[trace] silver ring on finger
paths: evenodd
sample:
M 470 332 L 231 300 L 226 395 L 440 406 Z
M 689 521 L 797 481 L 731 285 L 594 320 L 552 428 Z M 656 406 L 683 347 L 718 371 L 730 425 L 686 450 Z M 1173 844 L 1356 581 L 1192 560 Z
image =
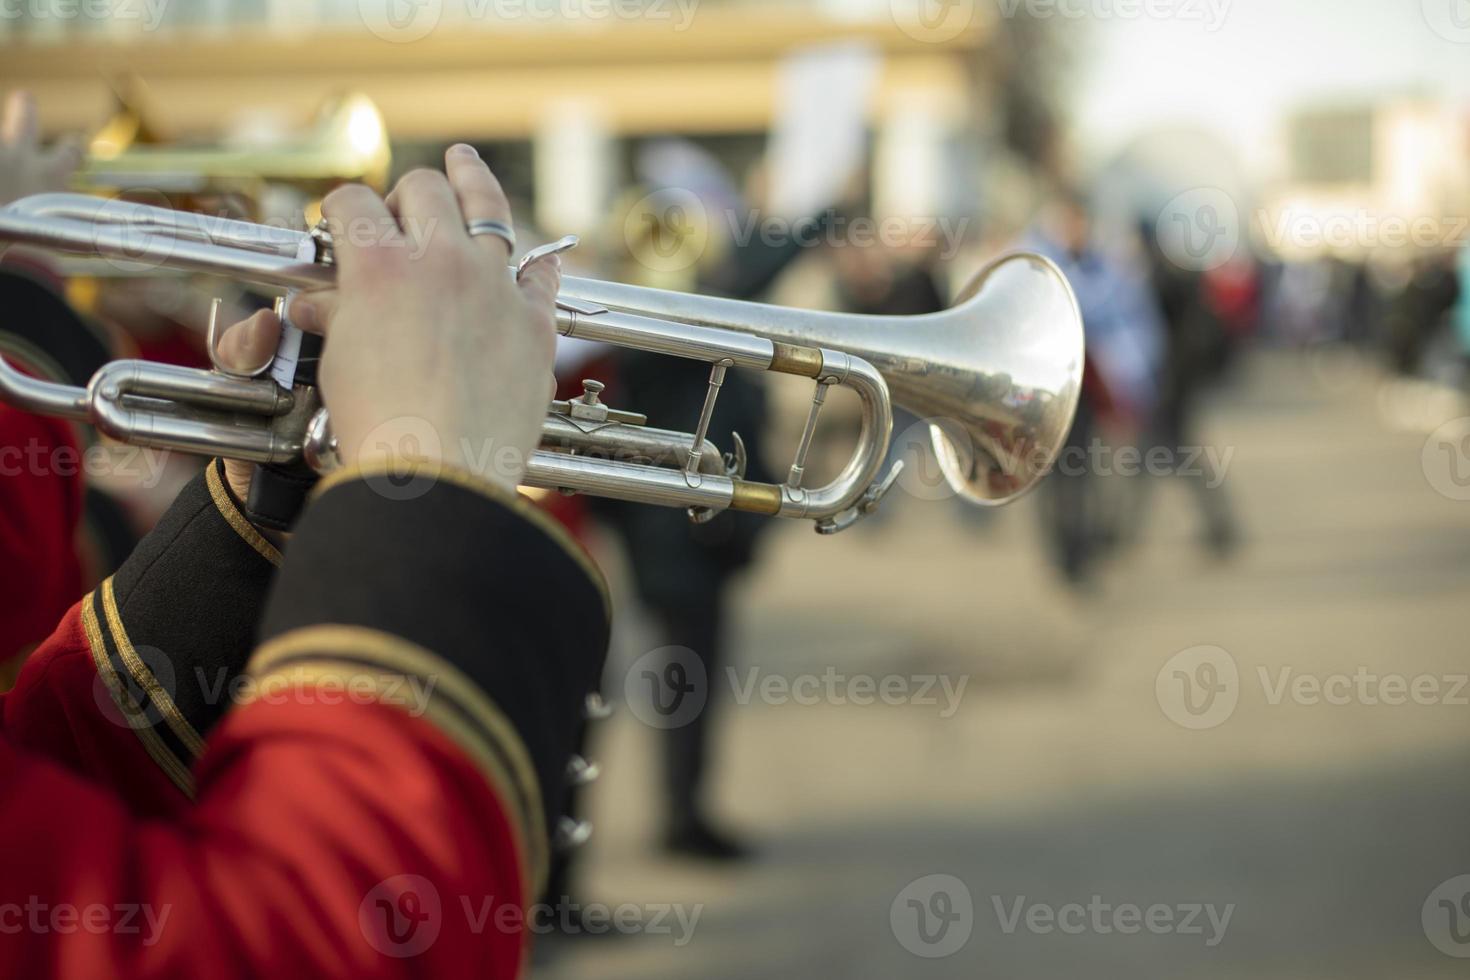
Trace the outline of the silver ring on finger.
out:
M 491 219 L 483 219 L 467 222 L 466 229 L 470 237 L 492 235 L 501 239 L 506 243 L 513 254 L 516 249 L 516 238 L 513 228 L 507 223 Z

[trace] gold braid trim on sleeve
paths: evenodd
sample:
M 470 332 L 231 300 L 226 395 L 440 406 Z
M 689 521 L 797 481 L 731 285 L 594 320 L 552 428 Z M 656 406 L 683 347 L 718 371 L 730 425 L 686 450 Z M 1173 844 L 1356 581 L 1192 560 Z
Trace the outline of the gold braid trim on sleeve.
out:
M 242 539 L 269 562 L 278 567 L 282 564 L 282 553 L 261 534 L 237 506 L 219 472 L 222 464 L 221 460 L 211 460 L 207 468 L 206 481 L 211 496 L 219 512 Z
M 543 821 L 542 797 L 532 761 L 513 726 L 482 690 L 448 662 L 403 638 L 364 627 L 337 625 L 318 625 L 293 630 L 263 645 L 252 658 L 246 672 L 254 681 L 254 700 L 263 700 L 271 690 L 325 685 L 365 686 L 377 693 L 379 700 L 415 716 L 415 709 L 461 749 L 478 768 L 496 795 L 506 803 L 518 851 L 526 857 L 522 869 L 526 896 L 534 896 L 545 883 L 549 869 L 549 843 Z M 424 680 L 425 705 L 409 705 L 389 694 L 405 676 Z
M 84 597 L 82 607 L 82 623 L 95 667 L 114 703 L 129 727 L 140 740 L 148 754 L 182 793 L 191 800 L 195 794 L 194 781 L 187 764 L 163 743 L 143 709 L 126 690 L 109 657 L 101 625 L 94 610 L 95 591 Z

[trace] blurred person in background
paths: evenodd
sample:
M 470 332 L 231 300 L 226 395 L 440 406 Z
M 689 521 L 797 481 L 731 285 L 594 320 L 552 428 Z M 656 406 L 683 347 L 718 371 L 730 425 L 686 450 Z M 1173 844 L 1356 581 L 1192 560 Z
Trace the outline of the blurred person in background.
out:
M 1229 553 L 1238 536 L 1224 487 L 1223 473 L 1217 472 L 1215 455 L 1199 451 L 1198 412 L 1203 395 L 1228 358 L 1234 340 L 1253 330 L 1255 302 L 1254 279 L 1249 261 L 1236 260 L 1200 273 L 1171 260 L 1152 221 L 1143 221 L 1138 232 L 1147 256 L 1148 273 L 1164 332 L 1165 343 L 1157 404 L 1144 448 L 1146 459 L 1167 453 L 1169 474 L 1187 481 L 1203 517 L 1206 547 L 1219 558 Z M 1144 507 L 1151 479 L 1136 500 L 1139 507 Z
M 688 723 L 663 731 L 665 811 L 662 844 L 670 854 L 715 861 L 734 861 L 750 856 L 750 845 L 717 823 L 708 810 L 712 734 L 720 703 L 729 632 L 729 590 L 738 575 L 755 561 L 759 536 L 771 523 L 749 514 L 723 513 L 703 525 L 692 523 L 684 512 L 599 498 L 590 502 L 596 515 L 617 534 L 629 559 L 636 595 L 656 624 L 661 644 L 686 651 L 702 664 L 708 695 L 703 708 Z M 751 213 L 722 164 L 689 142 L 658 140 L 641 149 L 636 169 L 642 184 L 626 192 L 631 219 L 618 225 L 627 261 L 613 276 L 619 281 L 747 300 L 761 296 L 801 249 L 795 240 L 774 248 L 755 236 L 747 243 L 728 239 L 729 217 Z M 607 397 L 622 408 L 658 419 L 698 419 L 708 391 L 709 366 L 620 348 L 611 358 L 615 375 Z M 763 435 L 767 427 L 766 397 L 761 381 L 738 370 L 726 374 L 708 438 L 728 452 L 738 432 L 747 448 L 747 480 L 777 482 L 763 463 Z M 627 202 L 613 213 L 630 215 Z
M 932 250 L 906 255 L 880 245 L 864 246 L 848 243 L 831 249 L 838 302 L 845 311 L 858 314 L 885 316 L 906 316 L 930 313 L 946 309 L 946 303 L 938 285 L 934 265 L 935 255 Z
M 1074 586 L 1085 584 L 1103 554 L 1117 538 L 1119 517 L 1099 493 L 1099 474 L 1092 471 L 1093 450 L 1105 440 L 1112 445 L 1136 444 L 1152 424 L 1159 397 L 1160 364 L 1165 350 L 1165 331 L 1149 283 L 1115 258 L 1097 239 L 1090 204 L 1080 192 L 1066 188 L 1044 210 L 1025 244 L 1056 262 L 1072 286 L 1082 315 L 1087 351 L 1082 400 L 1067 443 L 1051 476 L 1042 484 L 1044 522 L 1052 543 L 1054 558 L 1066 580 Z
M 1458 304 L 1461 291 L 1451 253 L 1425 250 L 1412 256 L 1408 280 L 1390 302 L 1387 311 L 1387 334 L 1389 365 L 1395 373 L 1404 377 L 1416 377 L 1430 373 L 1432 366 L 1429 362 L 1437 335 L 1446 325 L 1447 319 Z
M 1463 383 L 1470 387 L 1470 242 L 1466 242 L 1456 254 L 1456 276 L 1458 292 L 1458 300 L 1452 314 L 1452 322 L 1458 342 L 1462 365 L 1462 375 Z
M 1325 258 L 1286 260 L 1281 266 L 1267 304 L 1268 318 L 1273 334 L 1278 340 L 1290 345 L 1309 346 L 1325 342 L 1337 334 L 1340 324 L 1330 315 L 1330 297 L 1332 286 L 1331 266 Z

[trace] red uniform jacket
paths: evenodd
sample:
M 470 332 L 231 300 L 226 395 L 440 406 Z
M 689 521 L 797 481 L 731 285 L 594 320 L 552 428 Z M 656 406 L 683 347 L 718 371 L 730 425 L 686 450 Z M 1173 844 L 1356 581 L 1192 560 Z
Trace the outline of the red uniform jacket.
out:
M 120 570 L 70 610 L 0 702 L 0 978 L 515 976 L 526 955 L 524 907 L 537 897 L 585 697 L 595 688 L 606 643 L 607 605 L 600 577 L 563 531 L 525 502 L 451 470 L 407 484 L 359 471 L 326 481 L 301 519 L 284 558 L 247 522 L 212 463 Z

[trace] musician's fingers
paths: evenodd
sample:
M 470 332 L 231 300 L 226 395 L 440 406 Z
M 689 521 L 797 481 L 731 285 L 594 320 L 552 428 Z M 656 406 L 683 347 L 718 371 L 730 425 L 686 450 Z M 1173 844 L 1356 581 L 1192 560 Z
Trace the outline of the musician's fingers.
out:
M 325 335 L 337 305 L 339 293 L 334 289 L 299 293 L 290 298 L 286 311 L 286 315 L 292 325 L 306 332 Z
M 512 227 L 512 213 L 508 199 L 499 181 L 473 148 L 465 144 L 457 144 L 446 150 L 445 163 L 448 182 L 457 198 L 465 224 L 487 220 L 499 222 L 508 228 Z M 494 233 L 474 236 L 478 246 L 486 255 L 503 264 L 509 261 L 512 250 L 509 242 Z
M 247 373 L 254 373 L 270 362 L 278 346 L 281 330 L 281 322 L 271 309 L 260 309 L 245 320 L 228 327 L 219 338 L 217 352 L 220 359 L 231 370 Z
M 534 309 L 554 315 L 554 304 L 561 285 L 561 261 L 558 255 L 552 254 L 537 260 L 531 264 L 521 273 L 518 284 L 522 294 Z
M 450 241 L 463 242 L 465 237 L 464 218 L 455 195 L 445 175 L 433 170 L 417 169 L 406 174 L 391 191 L 386 203 L 397 219 L 413 249 L 412 255 L 420 255 L 431 242 L 444 236 Z
M 0 115 L 0 145 L 15 147 L 27 147 L 34 146 L 38 139 L 39 120 L 34 98 L 28 91 L 19 90 L 10 92 L 6 99 L 3 111 Z
M 372 190 L 361 184 L 346 184 L 335 189 L 322 200 L 321 211 L 333 240 L 333 255 L 341 280 L 351 280 L 361 272 L 371 275 L 376 267 L 371 257 L 386 252 L 390 246 L 401 249 L 404 244 L 397 220 L 382 199 Z

